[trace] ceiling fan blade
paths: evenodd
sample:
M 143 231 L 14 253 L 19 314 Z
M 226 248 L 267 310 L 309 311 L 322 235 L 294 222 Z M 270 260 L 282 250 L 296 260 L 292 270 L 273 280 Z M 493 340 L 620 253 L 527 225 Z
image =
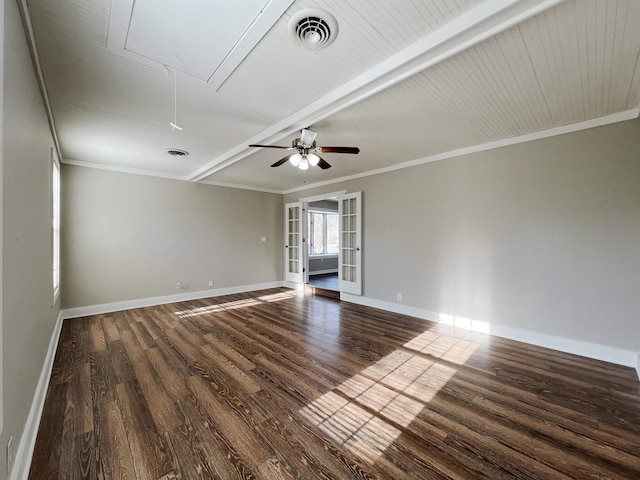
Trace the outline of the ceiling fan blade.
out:
M 321 151 L 323 153 L 341 153 L 354 154 L 358 154 L 360 150 L 358 147 L 331 147 L 321 146 L 323 147 L 318 147 Z
M 272 164 L 271 167 L 277 167 L 285 163 L 290 159 L 291 155 L 289 155 L 285 157 Z
M 269 148 L 273 148 L 289 150 L 293 150 L 293 147 L 272 145 L 264 145 L 256 144 L 247 145 L 250 147 L 256 147 Z
M 318 166 L 322 169 L 326 169 L 331 168 L 331 165 L 327 162 L 324 159 L 320 158 L 318 164 Z

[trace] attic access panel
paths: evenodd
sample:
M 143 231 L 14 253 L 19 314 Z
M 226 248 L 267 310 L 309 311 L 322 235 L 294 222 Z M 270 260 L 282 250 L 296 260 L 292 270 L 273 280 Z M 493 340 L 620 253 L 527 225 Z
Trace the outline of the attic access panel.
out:
M 209 83 L 217 90 L 295 0 L 191 0 L 187 3 L 183 0 L 113 0 L 111 11 L 107 48 L 116 53 L 145 64 L 161 68 L 166 65 Z

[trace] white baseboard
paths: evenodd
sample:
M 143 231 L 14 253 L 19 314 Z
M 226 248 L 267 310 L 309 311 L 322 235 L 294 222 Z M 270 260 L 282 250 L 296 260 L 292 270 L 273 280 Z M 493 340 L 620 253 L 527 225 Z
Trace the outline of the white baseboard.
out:
M 53 330 L 43 366 L 23 433 L 17 449 L 13 468 L 7 479 L 11 480 L 27 480 L 34 450 L 39 426 L 62 326 L 64 319 L 168 303 L 281 287 L 283 286 L 299 289 L 301 285 L 284 282 L 269 282 L 271 283 L 256 284 L 157 297 L 68 309 L 60 311 Z M 492 325 L 487 333 L 514 340 L 635 368 L 640 380 L 640 353 L 525 330 L 499 325 Z M 448 323 L 448 316 L 427 310 L 396 303 L 383 301 L 366 297 L 341 293 L 340 300 L 441 323 Z M 474 331 L 473 324 L 468 324 Z
M 65 309 L 61 312 L 64 319 L 107 313 L 131 309 L 140 308 L 177 302 L 234 294 L 281 287 L 285 286 L 285 282 L 279 281 L 265 283 L 245 285 L 199 291 L 171 295 L 131 300 Z
M 635 368 L 640 380 L 640 353 L 592 343 L 575 340 L 507 326 L 470 321 L 464 318 L 465 322 L 456 322 L 456 326 L 522 342 Z M 282 287 L 286 287 L 301 290 L 305 285 L 288 282 L 278 281 L 272 282 L 216 289 L 111 303 L 62 310 L 60 314 L 63 319 L 99 314 L 176 302 Z M 403 304 L 379 300 L 362 296 L 341 293 L 341 300 L 440 323 L 450 323 L 451 316 Z
M 305 284 L 293 282 L 285 281 L 282 286 L 292 289 L 296 290 L 299 292 L 303 292 L 305 288 Z
M 60 312 L 54 326 L 43 366 L 38 382 L 32 403 L 16 453 L 13 468 L 9 476 L 9 480 L 27 480 L 30 468 L 38 431 L 54 361 L 63 322 L 62 312 Z
M 492 325 L 490 334 L 497 336 L 573 354 L 630 367 L 634 366 L 635 355 L 633 351 L 626 350 L 608 346 L 570 339 L 501 325 Z
M 340 300 L 380 309 L 392 312 L 433 321 L 437 321 L 438 313 L 410 306 L 403 304 L 384 301 L 362 296 L 354 295 L 340 292 Z
M 502 325 L 490 324 L 482 322 L 474 322 L 468 319 L 461 322 L 455 322 L 456 326 L 476 331 L 481 331 L 492 335 L 573 354 L 635 368 L 640 380 L 640 353 L 592 343 L 575 340 Z M 341 300 L 372 307 L 392 312 L 415 317 L 439 323 L 454 324 L 450 321 L 453 316 L 401 304 L 348 294 L 341 293 Z

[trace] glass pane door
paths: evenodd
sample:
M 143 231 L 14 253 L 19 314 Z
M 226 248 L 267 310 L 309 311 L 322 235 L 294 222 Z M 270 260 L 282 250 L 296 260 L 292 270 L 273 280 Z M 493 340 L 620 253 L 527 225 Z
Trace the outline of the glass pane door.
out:
M 285 237 L 285 263 L 286 281 L 301 283 L 303 270 L 302 227 L 302 204 L 299 202 L 285 205 L 286 228 Z
M 361 295 L 361 260 L 362 256 L 361 239 L 361 191 L 341 196 L 339 206 L 340 228 L 339 271 L 340 291 L 357 295 Z

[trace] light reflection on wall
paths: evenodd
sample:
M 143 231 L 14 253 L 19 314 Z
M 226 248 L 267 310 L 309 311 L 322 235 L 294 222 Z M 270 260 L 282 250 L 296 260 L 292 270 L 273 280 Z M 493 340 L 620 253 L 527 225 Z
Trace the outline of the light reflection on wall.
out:
M 438 318 L 439 323 L 461 328 L 472 331 L 489 334 L 490 332 L 490 323 L 488 322 L 449 314 L 439 313 Z

